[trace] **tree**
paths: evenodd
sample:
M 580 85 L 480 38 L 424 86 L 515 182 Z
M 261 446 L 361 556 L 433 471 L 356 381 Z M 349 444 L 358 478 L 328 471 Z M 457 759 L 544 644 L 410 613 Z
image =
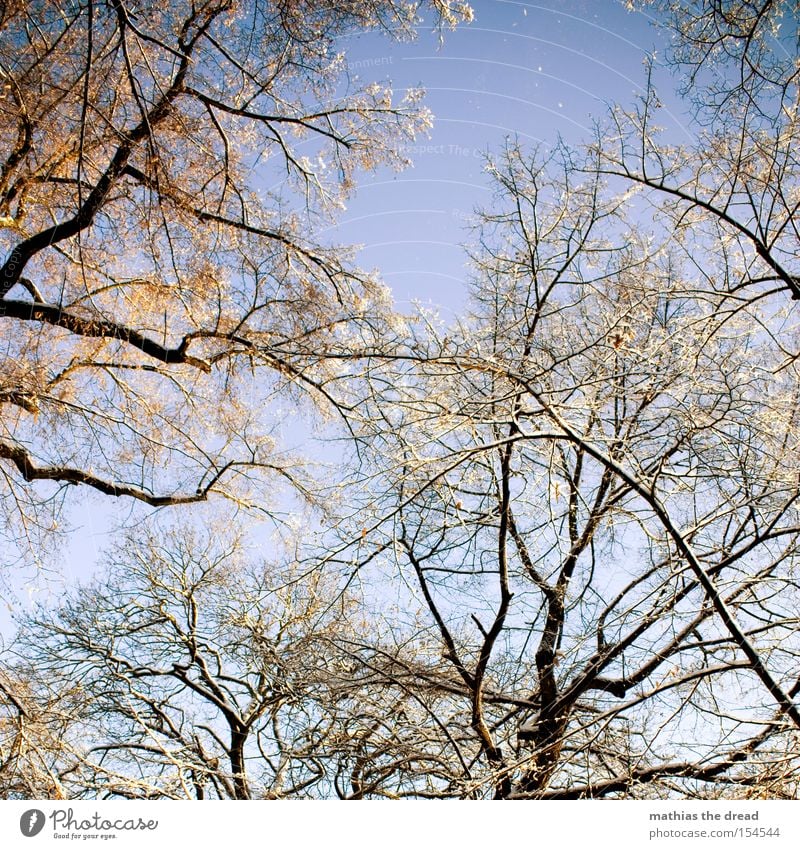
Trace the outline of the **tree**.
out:
M 471 313 L 458 325 L 441 328 L 427 315 L 392 347 L 359 359 L 349 392 L 362 394 L 356 475 L 343 503 L 353 512 L 337 527 L 343 543 L 306 556 L 297 578 L 268 566 L 237 567 L 231 548 L 183 543 L 187 532 L 129 542 L 114 555 L 111 576 L 23 629 L 14 674 L 50 677 L 61 690 L 80 680 L 88 710 L 75 721 L 86 746 L 61 772 L 70 794 L 391 797 L 461 798 L 700 797 L 792 794 L 797 781 L 797 573 L 800 520 L 797 510 L 797 370 L 778 344 L 791 304 L 780 311 L 749 301 L 728 312 L 689 263 L 653 210 L 651 226 L 628 192 L 618 193 L 571 152 L 537 158 L 512 145 L 492 168 L 497 194 L 479 232 Z
M 7 723 L 17 732 L 1 740 L 0 787 L 6 797 L 71 798 L 361 798 L 438 794 L 438 783 L 449 776 L 459 733 L 455 717 L 447 716 L 451 696 L 421 692 L 415 677 L 413 692 L 393 691 L 397 678 L 423 667 L 408 647 L 390 654 L 369 644 L 379 618 L 364 615 L 363 602 L 353 590 L 342 590 L 333 576 L 292 565 L 247 558 L 245 539 L 221 528 L 199 531 L 181 524 L 167 528 L 140 528 L 107 554 L 107 568 L 90 584 L 74 589 L 57 609 L 41 608 L 27 619 L 4 658 L 16 681 L 31 681 L 24 706 L 8 688 L 19 710 Z M 36 709 L 36 727 L 28 727 Z
M 163 363 L 157 375 L 205 371 L 260 361 L 289 384 L 304 385 L 345 411 L 353 439 L 346 469 L 325 494 L 336 494 L 319 534 L 279 556 L 248 563 L 238 544 L 222 532 L 133 535 L 113 553 L 107 581 L 78 591 L 54 612 L 42 610 L 20 635 L 2 687 L 10 692 L 1 777 L 16 793 L 229 798 L 300 796 L 536 799 L 795 796 L 800 772 L 798 449 L 798 210 L 796 64 L 773 52 L 769 38 L 788 3 L 660 4 L 688 14 L 672 19 L 681 38 L 673 60 L 698 62 L 698 86 L 717 55 L 738 61 L 738 77 L 723 63 L 697 98 L 697 118 L 707 121 L 694 146 L 674 146 L 653 128 L 658 101 L 651 86 L 638 109 L 616 112 L 585 150 L 526 151 L 513 141 L 487 165 L 496 193 L 473 237 L 471 302 L 461 320 L 445 326 L 427 312 L 402 320 L 358 298 L 363 279 L 304 241 L 279 243 L 262 286 L 276 278 L 294 300 L 269 303 L 292 329 L 258 331 L 249 325 L 258 304 L 234 332 L 179 330 L 172 345 L 199 362 Z M 283 124 L 237 101 L 232 113 L 191 93 L 200 114 Z M 215 459 L 212 486 L 245 500 L 248 483 Z M 153 164 L 160 203 L 177 216 L 188 214 L 164 188 L 169 182 Z M 273 138 L 281 157 L 306 181 L 305 164 Z M 249 234 L 236 256 L 250 257 L 249 223 L 213 222 Z M 319 287 L 307 302 L 295 294 L 304 274 Z M 276 462 L 250 453 L 247 468 Z M 137 348 L 133 338 L 113 337 L 113 345 Z M 330 125 L 305 116 L 323 137 Z M 305 320 L 320 302 L 331 312 Z M 292 466 L 278 468 L 302 484 Z
M 28 674 L 3 669 L 0 673 L 0 778 L 0 796 L 4 799 L 19 799 L 42 798 L 62 799 L 68 798 L 59 775 L 60 767 L 71 754 L 64 740 L 74 727 L 76 718 L 80 711 L 80 688 L 73 682 L 58 690 L 44 691 L 38 674 L 34 669 Z
M 332 608 L 328 583 L 318 572 L 306 576 L 267 562 L 247 561 L 242 539 L 220 528 L 198 531 L 185 526 L 139 530 L 108 553 L 106 570 L 90 585 L 76 589 L 57 611 L 42 610 L 26 623 L 15 651 L 14 670 L 37 681 L 34 703 L 49 704 L 71 691 L 76 703 L 57 749 L 49 748 L 53 785 L 68 797 L 175 798 L 271 798 L 321 795 L 331 778 L 331 752 L 336 753 L 343 737 L 341 658 L 333 650 L 335 635 L 347 636 L 346 602 Z M 20 757 L 9 754 L 9 774 L 18 773 Z M 37 795 L 52 795 L 39 786 Z
M 664 226 L 674 228 L 677 241 L 701 272 L 710 263 L 705 288 L 715 287 L 716 294 L 731 296 L 724 308 L 732 308 L 743 299 L 768 299 L 781 292 L 800 300 L 800 272 L 797 261 L 800 168 L 797 155 L 800 139 L 798 117 L 800 72 L 797 3 L 793 0 L 700 0 L 690 3 L 654 0 L 675 37 L 669 60 L 686 81 L 684 91 L 693 98 L 697 123 L 692 143 L 678 146 L 657 125 L 660 102 L 651 84 L 637 109 L 615 109 L 610 120 L 598 128 L 594 150 L 603 172 L 637 186 L 649 203 L 659 205 Z
M 669 59 L 685 76 L 682 90 L 705 115 L 719 119 L 728 111 L 740 112 L 741 108 L 750 115 L 768 119 L 779 115 L 784 105 L 796 102 L 800 69 L 796 62 L 798 39 L 797 22 L 800 9 L 796 0 L 693 0 L 689 2 L 674 0 L 645 0 L 641 3 L 631 2 L 631 6 L 655 6 L 659 14 L 659 23 L 671 29 L 676 37 L 672 42 Z
M 703 231 L 675 236 L 655 209 L 649 219 L 631 191 L 615 191 L 591 150 L 583 161 L 567 151 L 545 160 L 512 146 L 492 169 L 498 192 L 479 233 L 472 312 L 462 325 L 441 330 L 425 321 L 415 341 L 385 361 L 393 373 L 404 362 L 402 381 L 377 367 L 365 375 L 365 403 L 372 413 L 362 432 L 381 473 L 366 482 L 372 499 L 356 509 L 373 516 L 352 556 L 362 582 L 373 558 L 389 557 L 385 568 L 405 577 L 409 610 L 418 602 L 428 609 L 414 639 L 441 659 L 394 678 L 398 691 L 437 690 L 461 706 L 460 747 L 468 779 L 454 758 L 449 782 L 439 782 L 440 795 L 549 798 L 729 794 L 790 791 L 797 778 L 797 588 L 797 369 L 783 348 L 791 309 L 746 298 L 726 310 L 718 282 L 736 275 L 736 258 L 725 252 L 701 271 L 684 255 L 685 243 Z
M 417 674 L 429 666 L 429 652 L 408 644 L 376 648 L 369 635 L 398 628 L 397 610 L 365 613 L 364 600 L 352 589 L 342 589 L 336 576 L 298 566 L 248 558 L 246 540 L 221 527 L 199 531 L 181 523 L 171 527 L 141 527 L 105 554 L 106 567 L 90 584 L 74 588 L 57 608 L 40 608 L 23 622 L 17 640 L 2 655 L 16 686 L 5 688 L 11 704 L 0 741 L 0 789 L 7 798 L 314 798 L 335 796 L 346 799 L 439 795 L 442 781 L 449 781 L 462 740 L 461 717 L 450 693 L 420 689 Z M 414 686 L 397 689 L 397 681 L 407 679 Z
M 354 30 L 379 27 L 399 38 L 412 34 L 418 7 L 386 0 L 354 3 L 211 0 L 165 4 L 119 0 L 4 2 L 0 16 L 1 131 L 0 146 L 0 315 L 5 337 L 0 395 L 3 410 L 0 449 L 5 520 L 24 557 L 42 543 L 28 538 L 37 528 L 52 529 L 64 485 L 73 484 L 159 506 L 199 501 L 219 492 L 248 503 L 256 481 L 282 475 L 301 488 L 302 475 L 271 433 L 286 404 L 298 405 L 298 389 L 314 404 L 337 404 L 326 392 L 326 351 L 381 321 L 386 296 L 374 280 L 351 267 L 342 248 L 316 243 L 310 235 L 314 216 L 331 214 L 352 185 L 354 170 L 399 161 L 393 147 L 428 124 L 414 91 L 396 105 L 389 90 L 376 85 L 340 87 L 344 60 L 333 50 L 337 37 Z M 469 14 L 466 5 L 435 0 L 431 5 L 443 27 Z

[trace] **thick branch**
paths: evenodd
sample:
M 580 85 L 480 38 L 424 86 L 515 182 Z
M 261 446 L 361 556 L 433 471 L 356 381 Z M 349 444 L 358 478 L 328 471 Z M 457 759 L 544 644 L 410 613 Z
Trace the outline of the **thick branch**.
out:
M 186 351 L 192 337 L 186 336 L 177 347 L 167 348 L 129 327 L 105 320 L 84 318 L 65 311 L 59 306 L 45 303 L 10 300 L 1 300 L 0 305 L 0 315 L 26 321 L 37 321 L 66 329 L 80 336 L 116 339 L 127 343 L 153 358 L 168 364 L 184 363 L 209 373 L 212 367 L 204 360 L 190 356 Z
M 87 485 L 105 494 L 117 497 L 129 496 L 155 507 L 205 501 L 212 487 L 228 467 L 226 466 L 215 475 L 207 486 L 190 495 L 170 495 L 158 496 L 140 488 L 123 484 L 116 484 L 98 477 L 84 470 L 63 466 L 42 467 L 35 464 L 29 454 L 22 447 L 0 442 L 0 457 L 12 461 L 26 481 L 48 480 Z

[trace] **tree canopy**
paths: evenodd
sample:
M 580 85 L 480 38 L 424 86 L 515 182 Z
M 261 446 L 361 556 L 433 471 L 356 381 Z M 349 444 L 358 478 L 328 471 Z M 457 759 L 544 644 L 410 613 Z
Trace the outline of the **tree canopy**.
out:
M 341 92 L 333 38 L 357 26 L 410 34 L 416 12 L 399 4 L 206 3 L 160 9 L 124 3 L 8 6 L 3 21 L 7 160 L 2 174 L 7 326 L 3 437 L 8 527 L 33 527 L 54 498 L 37 480 L 79 484 L 160 507 L 204 500 L 203 513 L 153 512 L 112 546 L 96 579 L 28 615 L 0 676 L 0 783 L 8 796 L 163 798 L 792 798 L 800 773 L 798 397 L 800 208 L 796 2 L 644 2 L 676 36 L 669 61 L 688 78 L 695 141 L 680 146 L 657 128 L 660 102 L 652 84 L 638 103 L 614 106 L 584 145 L 531 149 L 511 138 L 486 159 L 493 194 L 468 239 L 470 302 L 447 324 L 429 311 L 399 314 L 379 280 L 356 269 L 343 249 L 306 238 L 308 216 L 332 213 L 356 170 L 396 161 L 395 145 L 427 125 L 417 91 L 397 105 L 383 88 Z M 337 426 L 318 435 L 337 459 L 337 472 L 316 479 L 277 439 L 276 410 L 299 404 L 335 412 Z M 287 535 L 254 542 L 247 516 L 273 508 L 278 478 L 305 501 Z M 435 4 L 440 27 L 471 16 L 466 7 Z M 234 520 L 213 510 L 224 496 L 241 508 Z
M 2 369 L 3 432 L 0 441 L 6 519 L 25 550 L 25 533 L 53 522 L 40 511 L 62 484 L 86 485 L 110 496 L 128 496 L 154 506 L 193 502 L 220 492 L 250 503 L 253 489 L 276 475 L 293 478 L 297 462 L 274 443 L 271 411 L 306 389 L 310 404 L 337 404 L 325 391 L 325 353 L 363 325 L 379 324 L 385 309 L 384 291 L 376 281 L 353 266 L 345 250 L 309 239 L 309 216 L 334 214 L 358 170 L 401 160 L 394 149 L 430 122 L 414 91 L 397 98 L 384 86 L 341 85 L 345 67 L 335 39 L 352 30 L 380 27 L 400 38 L 413 32 L 416 8 L 399 3 L 211 2 L 177 4 L 102 2 L 2 4 L 0 68 L 3 77 L 0 188 L 0 305 L 6 341 Z M 442 27 L 465 12 L 434 2 Z M 36 481 L 52 481 L 56 486 L 27 486 Z

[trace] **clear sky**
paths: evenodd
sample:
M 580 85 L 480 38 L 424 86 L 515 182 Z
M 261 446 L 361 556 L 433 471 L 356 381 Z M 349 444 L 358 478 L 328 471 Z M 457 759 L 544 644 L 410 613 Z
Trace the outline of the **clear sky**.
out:
M 645 82 L 644 58 L 657 46 L 663 54 L 664 35 L 641 13 L 629 13 L 618 0 L 553 0 L 537 4 L 500 0 L 476 0 L 474 22 L 444 35 L 443 43 L 426 23 L 414 43 L 394 44 L 375 34 L 362 34 L 342 42 L 351 74 L 366 80 L 390 81 L 398 94 L 408 87 L 424 86 L 436 122 L 428 138 L 421 138 L 406 152 L 415 164 L 402 173 L 384 171 L 362 177 L 336 229 L 319 237 L 339 243 L 363 245 L 357 258 L 362 267 L 379 270 L 401 307 L 416 299 L 440 306 L 444 317 L 458 310 L 465 300 L 467 272 L 463 243 L 469 238 L 465 228 L 475 207 L 491 204 L 490 182 L 483 172 L 485 152 L 500 149 L 506 137 L 518 137 L 524 144 L 551 146 L 560 136 L 572 144 L 591 137 L 593 119 L 601 119 L 613 101 L 629 107 Z M 22 609 L 32 597 L 56 599 L 65 583 L 90 575 L 106 540 L 107 527 L 125 517 L 126 506 L 91 494 L 70 492 L 71 496 L 85 495 L 69 515 L 75 530 L 64 549 L 63 561 L 52 574 L 7 576 L 3 593 L 10 606 L 0 610 L 0 635 L 11 631 L 10 608 Z M 663 72 L 657 80 L 671 131 L 683 135 L 687 121 L 672 93 L 676 81 Z
M 486 151 L 498 151 L 506 137 L 518 137 L 522 144 L 550 146 L 560 137 L 572 145 L 591 138 L 593 121 L 604 117 L 613 101 L 629 107 L 646 82 L 645 57 L 664 41 L 664 36 L 643 13 L 629 13 L 618 0 L 554 0 L 539 4 L 498 0 L 477 0 L 474 23 L 445 34 L 443 44 L 429 28 L 423 28 L 414 44 L 393 44 L 375 36 L 361 36 L 346 47 L 351 71 L 367 80 L 390 81 L 396 91 L 416 86 L 424 87 L 435 122 L 429 138 L 421 138 L 406 151 L 415 164 L 400 174 L 383 172 L 363 177 L 335 233 L 340 242 L 364 245 L 358 257 L 363 267 L 378 268 L 400 304 L 415 298 L 441 305 L 444 312 L 457 309 L 465 294 L 465 257 L 461 244 L 469 238 L 465 230 L 475 206 L 490 205 L 491 186 L 483 170 Z M 685 136 L 681 106 L 670 95 L 676 81 L 664 72 L 657 78 L 667 109 L 665 116 L 675 132 Z

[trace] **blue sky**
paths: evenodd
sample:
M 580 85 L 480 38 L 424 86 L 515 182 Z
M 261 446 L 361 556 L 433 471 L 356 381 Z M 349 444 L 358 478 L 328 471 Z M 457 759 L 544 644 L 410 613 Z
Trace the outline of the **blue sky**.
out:
M 539 4 L 494 0 L 474 2 L 475 22 L 445 34 L 443 40 L 424 22 L 415 43 L 392 43 L 379 34 L 365 33 L 342 42 L 350 72 L 365 81 L 389 82 L 398 94 L 410 87 L 424 86 L 435 123 L 428 137 L 421 137 L 405 152 L 415 163 L 403 172 L 384 170 L 362 176 L 336 227 L 318 235 L 324 240 L 361 245 L 357 260 L 362 267 L 376 269 L 391 288 L 398 306 L 406 309 L 413 299 L 438 306 L 444 319 L 456 313 L 465 302 L 468 273 L 463 243 L 469 239 L 467 226 L 475 208 L 491 204 L 491 185 L 484 171 L 485 153 L 500 150 L 506 137 L 518 137 L 523 144 L 551 146 L 559 137 L 574 145 L 591 137 L 593 120 L 602 118 L 613 101 L 629 107 L 646 82 L 645 57 L 657 46 L 662 52 L 664 36 L 644 14 L 628 12 L 618 0 L 555 0 Z M 108 528 L 125 519 L 131 506 L 88 493 L 72 493 L 83 496 L 69 515 L 74 529 L 52 574 L 9 576 L 3 593 L 9 605 L 0 611 L 0 633 L 9 634 L 11 608 L 23 609 L 32 597 L 56 599 L 65 583 L 90 575 L 107 540 Z M 669 130 L 684 138 L 688 121 L 672 91 L 676 83 L 668 72 L 656 76 Z
M 506 137 L 518 137 L 522 144 L 550 146 L 560 137 L 573 145 L 592 137 L 593 121 L 602 119 L 612 101 L 628 107 L 642 91 L 646 78 L 645 59 L 665 38 L 646 15 L 628 12 L 618 0 L 561 0 L 540 4 L 492 0 L 474 3 L 475 22 L 446 34 L 443 43 L 425 26 L 414 44 L 392 44 L 372 34 L 359 37 L 347 49 L 350 69 L 364 80 L 390 81 L 395 90 L 424 86 L 435 122 L 428 138 L 420 138 L 406 150 L 414 165 L 401 173 L 385 172 L 363 176 L 335 231 L 338 242 L 364 245 L 358 256 L 361 266 L 379 269 L 400 306 L 415 298 L 441 306 L 444 317 L 464 303 L 466 271 L 462 243 L 469 239 L 466 228 L 476 207 L 491 203 L 491 185 L 484 171 L 485 153 L 500 150 Z M 677 134 L 686 137 L 680 103 L 670 96 L 675 81 L 666 71 L 656 76 L 667 107 L 664 116 Z

